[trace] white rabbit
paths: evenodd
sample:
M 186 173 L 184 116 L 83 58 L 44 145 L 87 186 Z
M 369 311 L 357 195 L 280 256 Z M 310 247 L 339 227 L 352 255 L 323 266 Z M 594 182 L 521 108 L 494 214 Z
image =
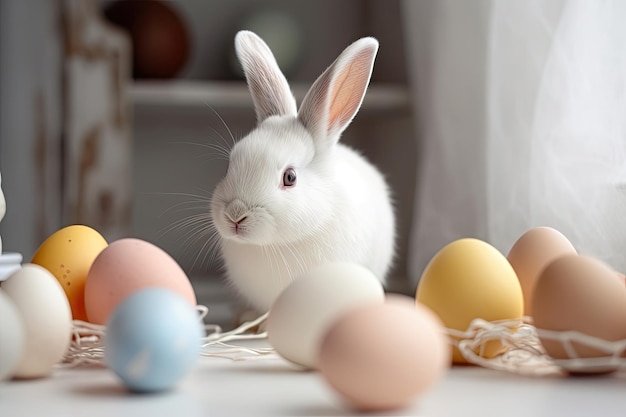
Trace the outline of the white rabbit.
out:
M 305 271 L 324 262 L 341 261 L 359 263 L 370 269 L 383 283 L 394 256 L 395 219 L 388 186 L 380 172 L 355 151 L 338 142 L 341 134 L 359 110 L 369 82 L 378 44 L 374 38 L 363 38 L 351 44 L 315 82 L 305 97 L 298 111 L 294 97 L 268 46 L 253 32 L 241 31 L 235 37 L 236 53 L 243 67 L 254 104 L 258 126 L 232 147 L 227 174 L 217 186 L 212 196 L 211 207 L 212 221 L 219 234 L 221 253 L 229 281 L 254 308 L 261 312 L 267 311 L 284 288 Z

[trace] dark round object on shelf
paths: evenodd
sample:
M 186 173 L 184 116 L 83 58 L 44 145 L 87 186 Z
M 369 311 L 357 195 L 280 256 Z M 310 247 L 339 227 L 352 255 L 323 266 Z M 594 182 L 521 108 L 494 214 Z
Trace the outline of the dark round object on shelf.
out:
M 103 14 L 109 21 L 127 31 L 132 41 L 133 78 L 158 78 L 165 79 L 175 77 L 186 63 L 190 49 L 188 32 L 185 24 L 177 11 L 166 2 L 157 0 L 129 1 L 119 0 L 107 4 L 103 10 Z

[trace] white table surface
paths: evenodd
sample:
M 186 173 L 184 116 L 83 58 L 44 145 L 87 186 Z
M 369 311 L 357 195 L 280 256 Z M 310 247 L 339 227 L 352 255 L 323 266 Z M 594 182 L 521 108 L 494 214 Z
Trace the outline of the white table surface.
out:
M 164 393 L 147 395 L 131 394 L 122 387 L 113 373 L 104 368 L 56 369 L 51 377 L 36 380 L 0 382 L 0 416 L 56 416 L 117 417 L 168 416 L 183 417 L 206 416 L 322 416 L 356 415 L 333 391 L 318 373 L 297 370 L 279 357 L 272 356 L 248 361 L 235 362 L 228 359 L 202 357 L 195 368 L 174 390 Z M 389 415 L 439 416 L 569 416 L 626 416 L 626 376 L 622 374 L 592 377 L 526 377 L 472 366 L 452 368 L 438 385 L 418 399 L 409 408 L 393 411 Z

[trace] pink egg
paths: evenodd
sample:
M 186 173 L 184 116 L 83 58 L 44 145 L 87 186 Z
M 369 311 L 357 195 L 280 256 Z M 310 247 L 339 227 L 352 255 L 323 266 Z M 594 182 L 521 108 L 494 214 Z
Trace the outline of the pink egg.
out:
M 406 296 L 388 297 L 385 303 L 370 303 L 353 308 L 334 323 L 324 337 L 320 353 L 319 368 L 327 382 L 356 409 L 368 411 L 380 411 L 400 408 L 407 405 L 430 388 L 443 377 L 450 364 L 451 351 L 442 323 L 431 310 Z
M 151 287 L 160 287 L 167 288 L 183 296 L 192 306 L 196 307 L 196 297 L 192 286 L 184 271 L 172 257 L 160 248 L 148 242 L 139 239 L 127 238 L 113 242 L 96 257 L 89 271 L 85 286 L 85 305 L 89 323 L 105 324 L 115 308 L 124 298 L 140 289 Z

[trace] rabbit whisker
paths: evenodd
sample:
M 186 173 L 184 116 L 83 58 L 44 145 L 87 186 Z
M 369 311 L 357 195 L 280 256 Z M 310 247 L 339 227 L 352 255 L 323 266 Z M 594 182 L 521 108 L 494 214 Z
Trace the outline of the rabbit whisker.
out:
M 208 191 L 200 189 L 204 194 L 197 194 L 182 192 L 145 192 L 142 194 L 150 195 L 173 196 L 189 197 L 195 200 L 191 201 L 203 201 L 210 202 L 211 198 L 205 194 L 207 194 L 208 194 Z
M 204 241 L 197 253 L 192 264 L 192 269 L 197 264 L 202 254 L 202 260 L 199 264 L 199 266 L 208 265 L 215 263 L 218 251 L 217 250 L 219 243 L 219 237 L 210 226 L 206 226 L 202 232 L 197 235 L 197 238 L 194 243 L 200 240 Z
M 268 259 L 270 263 L 270 267 L 272 272 L 278 279 L 271 282 L 273 288 L 280 288 L 280 274 L 278 273 L 279 267 L 279 254 L 274 244 L 271 244 L 265 247 L 269 249 L 268 255 Z
M 204 101 L 204 104 L 211 109 L 211 110 L 218 118 L 227 131 L 232 141 L 232 144 L 231 149 L 236 144 L 236 140 L 231 130 L 223 118 L 216 109 L 212 106 L 206 101 Z M 228 144 L 224 138 L 223 138 L 227 145 L 229 145 Z M 220 137 L 222 137 L 221 134 Z
M 176 220 L 169 225 L 161 229 L 158 236 L 160 239 L 169 233 L 188 230 L 188 229 L 192 229 L 190 233 L 196 231 L 196 226 L 206 223 L 206 214 L 199 213 L 187 216 Z
M 185 201 L 183 202 L 177 203 L 171 206 L 162 212 L 158 217 L 162 217 L 169 213 L 173 211 L 179 212 L 202 209 L 205 211 L 207 202 L 205 201 Z
M 206 154 L 199 154 L 195 157 L 202 157 L 208 154 L 216 159 L 229 161 L 230 155 L 230 146 L 227 142 L 225 145 L 217 143 L 212 143 L 204 144 L 206 143 L 186 142 L 175 142 L 178 144 L 182 144 L 200 147 L 203 148 L 208 149 L 211 151 Z
M 306 270 L 305 263 L 301 254 L 288 244 L 284 245 L 284 246 L 294 259 L 297 266 L 298 272 L 296 273 L 300 274 L 304 273 Z M 296 276 L 292 274 L 296 271 L 292 271 L 289 275 L 289 276 L 293 282 L 294 277 Z

